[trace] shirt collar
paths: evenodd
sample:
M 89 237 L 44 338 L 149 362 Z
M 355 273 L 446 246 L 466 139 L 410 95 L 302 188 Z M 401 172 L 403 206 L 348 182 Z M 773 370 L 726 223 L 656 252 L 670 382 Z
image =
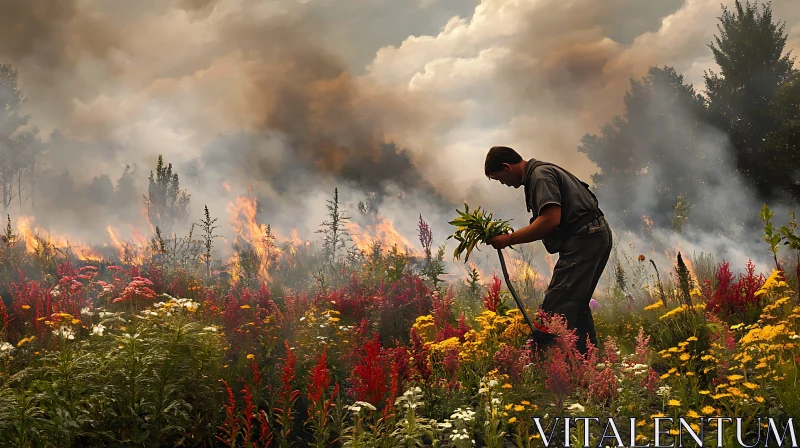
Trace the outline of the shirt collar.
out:
M 529 191 L 530 179 L 533 173 L 533 164 L 538 160 L 532 158 L 528 160 L 524 168 L 523 183 L 526 201 L 527 211 L 532 211 L 530 198 L 533 192 Z

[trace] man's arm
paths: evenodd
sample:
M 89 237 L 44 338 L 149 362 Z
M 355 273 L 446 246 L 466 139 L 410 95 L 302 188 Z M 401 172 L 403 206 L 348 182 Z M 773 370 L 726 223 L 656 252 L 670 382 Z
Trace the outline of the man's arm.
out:
M 510 234 L 500 235 L 488 241 L 495 249 L 500 249 L 512 245 L 533 242 L 541 239 L 549 233 L 559 225 L 561 217 L 561 206 L 557 204 L 547 204 L 542 208 L 541 213 L 531 224 Z

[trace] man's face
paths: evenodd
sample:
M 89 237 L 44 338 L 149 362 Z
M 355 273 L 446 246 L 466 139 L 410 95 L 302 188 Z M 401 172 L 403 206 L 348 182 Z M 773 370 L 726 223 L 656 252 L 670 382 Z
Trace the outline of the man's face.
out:
M 502 184 L 515 189 L 521 187 L 521 180 L 520 176 L 516 175 L 513 171 L 510 165 L 504 163 L 503 170 L 489 174 L 490 179 L 498 181 Z

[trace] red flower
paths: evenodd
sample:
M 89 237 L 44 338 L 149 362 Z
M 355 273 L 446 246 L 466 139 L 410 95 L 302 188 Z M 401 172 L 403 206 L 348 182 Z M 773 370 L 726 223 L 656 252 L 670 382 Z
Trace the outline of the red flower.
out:
M 491 311 L 496 312 L 498 306 L 500 302 L 500 296 L 501 282 L 499 278 L 494 274 L 493 275 L 492 282 L 489 286 L 486 297 L 484 295 L 484 304 L 487 310 Z
M 364 345 L 360 351 L 360 359 L 353 371 L 350 381 L 354 386 L 352 391 L 358 401 L 364 401 L 369 403 L 376 407 L 379 405 L 387 391 L 387 376 L 382 368 L 380 342 L 376 334 L 373 340 Z

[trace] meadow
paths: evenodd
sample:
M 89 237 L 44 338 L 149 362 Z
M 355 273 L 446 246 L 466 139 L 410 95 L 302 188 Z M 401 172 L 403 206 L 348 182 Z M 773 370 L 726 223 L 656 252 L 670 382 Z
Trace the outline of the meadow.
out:
M 575 338 L 558 318 L 537 314 L 548 275 L 534 280 L 525 258 L 512 254 L 512 281 L 538 325 L 560 336 L 557 347 L 541 353 L 527 343 L 528 328 L 499 276 L 472 268 L 464 279 L 444 280 L 444 248 L 435 249 L 430 229 L 420 216 L 418 246 L 405 249 L 385 239 L 361 238 L 331 255 L 330 244 L 279 237 L 247 212 L 229 260 L 211 260 L 214 223 L 206 212 L 205 239 L 196 236 L 145 239 L 92 248 L 33 233 L 27 221 L 9 222 L 0 244 L 0 447 L 133 446 L 250 447 L 543 446 L 542 436 L 563 440 L 564 434 L 549 432 L 556 418 L 598 417 L 576 422 L 568 437 L 572 444 L 583 446 L 585 425 L 592 425 L 590 445 L 615 445 L 614 439 L 600 440 L 610 418 L 619 423 L 635 416 L 636 426 L 620 425 L 621 441 L 653 444 L 656 417 L 684 417 L 689 428 L 660 423 L 660 444 L 669 446 L 706 424 L 702 437 L 709 445 L 763 442 L 771 430 L 765 418 L 780 422 L 800 415 L 798 299 L 795 228 L 773 226 L 771 212 L 762 209 L 765 243 L 774 254 L 775 266 L 733 266 L 708 254 L 677 256 L 674 266 L 659 266 L 650 258 L 619 247 L 592 302 L 600 344 L 583 357 L 575 349 Z M 704 417 L 742 418 L 718 427 Z

